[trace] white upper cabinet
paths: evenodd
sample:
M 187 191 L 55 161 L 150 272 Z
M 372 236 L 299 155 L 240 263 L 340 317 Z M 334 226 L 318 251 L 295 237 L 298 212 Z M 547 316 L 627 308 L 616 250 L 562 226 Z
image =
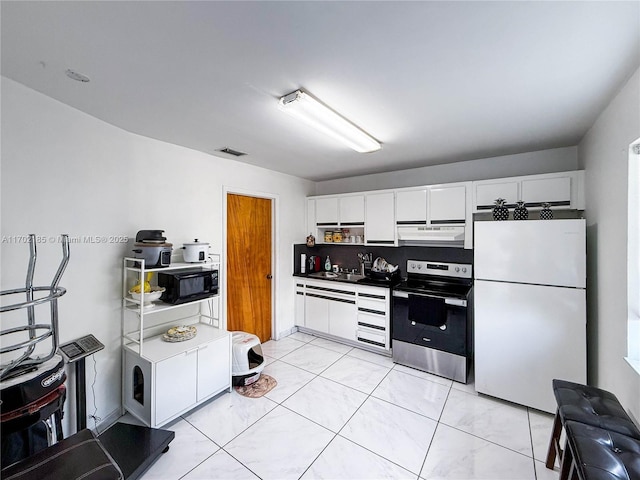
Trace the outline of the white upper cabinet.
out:
M 496 199 L 500 198 L 505 199 L 507 207 L 515 207 L 519 197 L 519 181 L 511 180 L 499 179 L 501 180 L 495 180 L 478 182 L 474 182 L 475 206 L 476 211 L 481 210 L 490 210 L 494 207 Z
M 311 234 L 315 236 L 316 232 L 316 199 L 307 199 L 307 231 Z
M 396 245 L 395 204 L 395 196 L 393 192 L 386 192 L 384 193 L 367 193 L 365 201 L 366 208 L 365 225 L 365 238 L 366 244 L 375 244 Z
M 338 197 L 323 197 L 315 199 L 316 207 L 316 225 L 320 226 L 325 225 L 338 225 Z
M 564 172 L 497 179 L 473 182 L 474 188 L 473 208 L 474 212 L 491 210 L 497 197 L 505 199 L 508 207 L 514 207 L 517 201 L 524 201 L 528 208 L 538 208 L 547 202 L 552 206 L 576 209 L 584 209 L 584 171 Z
M 527 206 L 534 207 L 540 206 L 547 201 L 553 206 L 569 206 L 571 203 L 571 178 L 567 176 L 561 177 L 523 180 L 521 184 L 521 199 Z
M 339 197 L 339 223 L 343 226 L 348 226 L 363 225 L 365 220 L 365 204 L 364 195 L 356 195 L 352 196 Z
M 397 225 L 427 224 L 427 189 L 420 189 L 418 190 L 400 190 L 396 192 L 396 221 Z
M 350 230 L 350 234 L 340 243 L 353 244 L 350 238 L 360 238 L 364 232 L 365 244 L 389 245 L 408 244 L 413 241 L 425 245 L 430 242 L 429 235 L 455 233 L 459 237 L 464 234 L 464 248 L 472 248 L 473 213 L 492 211 L 497 198 L 505 199 L 508 207 L 513 209 L 518 201 L 524 201 L 527 207 L 534 210 L 541 208 L 543 203 L 550 203 L 551 207 L 581 210 L 585 208 L 584 193 L 584 170 L 555 173 L 421 186 L 365 192 L 338 194 L 309 198 L 307 205 L 307 229 L 314 234 L 320 244 L 327 231 Z M 457 237 L 453 241 L 460 243 Z
M 429 187 L 427 204 L 428 210 L 428 222 L 430 225 L 453 224 L 464 224 L 466 221 L 466 193 L 467 187 L 464 185 L 456 185 L 450 186 L 445 185 L 439 186 Z

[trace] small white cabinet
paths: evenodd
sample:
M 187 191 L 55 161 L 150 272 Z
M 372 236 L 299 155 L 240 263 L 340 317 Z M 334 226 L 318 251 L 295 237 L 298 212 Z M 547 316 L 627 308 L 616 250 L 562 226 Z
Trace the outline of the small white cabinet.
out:
M 365 222 L 365 238 L 367 244 L 396 245 L 395 203 L 395 197 L 394 192 L 384 192 L 382 193 L 367 193 L 365 200 L 366 211 Z
M 351 196 L 339 197 L 339 224 L 342 226 L 363 226 L 365 219 L 365 206 L 364 195 L 355 195 Z
M 312 294 L 308 292 L 305 296 L 305 327 L 318 332 L 327 333 L 329 332 L 329 310 L 328 301 L 316 294 Z
M 154 390 L 156 405 L 153 424 L 159 425 L 171 418 L 178 412 L 184 411 L 196 403 L 197 381 L 197 348 L 158 362 L 155 366 L 155 386 Z M 132 366 L 132 362 L 127 365 Z
M 197 354 L 197 390 L 196 401 L 199 403 L 224 390 L 229 387 L 229 373 L 227 368 L 216 368 L 220 365 L 225 365 L 231 356 L 230 343 L 223 339 L 219 342 L 215 342 L 204 344 L 198 347 Z
M 444 185 L 429 187 L 427 204 L 428 206 L 428 223 L 431 225 L 454 224 L 464 224 L 466 221 L 466 191 L 467 189 L 465 185 Z
M 123 272 L 122 340 L 123 360 L 122 390 L 123 408 L 150 427 L 160 427 L 215 395 L 231 388 L 231 334 L 220 327 L 220 321 L 218 317 L 217 296 L 179 305 L 156 302 L 150 306 L 145 306 L 130 297 L 127 292 L 135 283 L 145 280 L 148 273 L 154 274 L 176 270 L 197 268 L 217 270 L 219 263 L 189 264 L 176 264 L 163 268 L 145 269 L 143 259 L 125 258 Z M 167 329 L 176 325 L 194 325 L 198 331 L 196 337 L 180 342 L 169 342 L 164 340 L 163 336 Z
M 496 199 L 501 198 L 505 200 L 508 207 L 515 207 L 516 203 L 519 199 L 519 182 L 512 180 L 499 179 L 501 180 L 495 180 L 478 182 L 474 182 L 475 200 L 475 207 L 476 211 L 481 210 L 489 210 L 494 207 Z
M 419 189 L 417 190 L 400 190 L 396 192 L 396 221 L 397 225 L 413 225 L 426 224 L 427 220 L 427 189 Z
M 329 333 L 332 335 L 343 338 L 347 340 L 356 340 L 356 312 L 355 300 L 350 303 L 345 303 L 333 300 L 335 301 L 330 301 L 329 308 Z
M 324 226 L 337 225 L 339 220 L 338 217 L 339 213 L 338 204 L 338 197 L 323 197 L 315 199 L 315 208 L 316 226 Z
M 521 183 L 521 199 L 529 207 L 537 207 L 546 202 L 558 206 L 569 206 L 571 202 L 571 178 L 567 176 L 559 176 L 557 177 L 534 179 L 524 179 Z
M 124 408 L 151 428 L 160 427 L 215 395 L 231 387 L 230 355 L 231 339 L 230 333 L 204 324 L 199 324 L 196 338 L 185 342 L 173 343 L 166 342 L 159 336 L 152 337 L 146 341 L 145 356 L 140 356 L 134 343 L 124 345 L 123 384 Z

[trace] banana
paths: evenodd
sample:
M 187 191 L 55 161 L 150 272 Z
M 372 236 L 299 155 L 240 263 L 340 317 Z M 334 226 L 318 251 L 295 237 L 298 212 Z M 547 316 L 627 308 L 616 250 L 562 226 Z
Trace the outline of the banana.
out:
M 144 293 L 149 293 L 151 292 L 151 288 L 150 281 L 152 274 L 152 272 L 148 272 L 146 278 L 146 282 L 145 280 L 143 285 L 144 291 Z M 142 289 L 140 283 L 138 283 L 131 288 L 131 292 L 136 293 L 140 293 Z

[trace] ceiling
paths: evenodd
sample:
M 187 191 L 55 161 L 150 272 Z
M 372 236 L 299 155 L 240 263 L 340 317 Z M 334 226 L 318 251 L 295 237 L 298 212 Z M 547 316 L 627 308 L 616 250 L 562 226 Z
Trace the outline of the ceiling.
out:
M 315 181 L 576 145 L 640 62 L 640 2 L 545 1 L 485 2 L 386 1 L 366 2 L 230 2 L 156 1 L 13 2 L 1 1 L 1 74 L 127 131 L 228 158 L 216 150 L 226 147 L 249 153 L 238 160 Z M 278 111 L 278 98 L 302 87 L 381 141 L 382 150 L 367 154 L 356 153 Z M 64 74 L 70 68 L 90 77 L 90 83 L 74 82 Z

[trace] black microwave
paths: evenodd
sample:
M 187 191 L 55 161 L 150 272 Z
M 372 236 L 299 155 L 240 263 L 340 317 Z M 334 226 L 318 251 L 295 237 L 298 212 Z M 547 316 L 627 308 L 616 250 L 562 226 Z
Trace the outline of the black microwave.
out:
M 162 272 L 158 272 L 158 286 L 166 288 L 160 298 L 164 302 L 172 304 L 179 304 L 207 298 L 218 294 L 218 270 L 189 269 L 185 270 Z

